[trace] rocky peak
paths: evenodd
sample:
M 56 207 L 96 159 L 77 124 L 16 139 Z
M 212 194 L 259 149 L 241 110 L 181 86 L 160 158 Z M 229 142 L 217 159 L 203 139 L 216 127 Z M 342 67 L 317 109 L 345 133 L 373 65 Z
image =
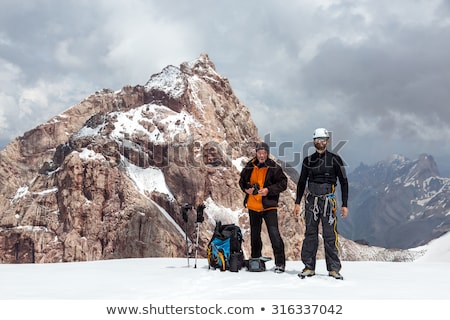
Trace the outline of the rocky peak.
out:
M 440 176 L 438 168 L 436 163 L 431 155 L 421 154 L 416 162 L 415 161 L 406 178 L 407 181 L 419 181 L 421 183 L 425 180 L 431 177 L 438 177 Z

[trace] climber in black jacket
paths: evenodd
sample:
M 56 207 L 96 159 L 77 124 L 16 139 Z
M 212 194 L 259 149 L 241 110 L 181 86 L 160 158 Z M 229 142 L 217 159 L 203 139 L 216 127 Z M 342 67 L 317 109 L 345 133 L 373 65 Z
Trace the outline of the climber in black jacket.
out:
M 305 236 L 302 247 L 301 258 L 305 266 L 304 270 L 298 275 L 302 278 L 315 275 L 316 257 L 318 246 L 318 230 L 319 222 L 322 222 L 322 229 L 325 252 L 326 264 L 329 275 L 337 279 L 344 279 L 340 273 L 341 265 L 339 257 L 338 237 L 337 228 L 337 216 L 336 216 L 337 204 L 335 190 L 338 178 L 341 189 L 341 217 L 345 218 L 348 214 L 347 202 L 348 198 L 348 183 L 343 162 L 340 156 L 328 151 L 326 147 L 329 141 L 329 132 L 323 128 L 317 128 L 313 135 L 313 140 L 316 152 L 311 155 L 304 158 L 300 176 L 297 186 L 297 191 L 294 210 L 294 215 L 298 216 L 300 212 L 300 203 L 304 194 L 307 184 L 308 186 L 305 196 Z

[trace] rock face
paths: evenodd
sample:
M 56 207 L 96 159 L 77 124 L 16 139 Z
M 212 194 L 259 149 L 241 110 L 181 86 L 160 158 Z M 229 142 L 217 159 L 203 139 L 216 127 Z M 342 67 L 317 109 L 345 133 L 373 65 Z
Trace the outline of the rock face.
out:
M 96 93 L 64 112 L 12 141 L 0 154 L 0 263 L 39 263 L 146 257 L 181 257 L 193 254 L 198 228 L 199 236 L 198 256 L 203 258 L 216 221 L 239 224 L 244 234 L 244 252 L 247 258 L 250 245 L 246 209 L 242 206 L 243 195 L 238 185 L 239 173 L 243 164 L 254 155 L 253 147 L 260 139 L 248 109 L 235 96 L 227 79 L 219 75 L 207 55 L 203 54 L 197 59 L 178 67 L 168 66 L 161 73 L 153 75 L 145 85 L 128 86 L 119 91 L 104 90 Z M 287 259 L 299 260 L 304 228 L 303 222 L 292 217 L 295 194 L 295 183 L 290 179 L 287 191 L 281 194 L 279 212 L 282 235 L 285 240 Z M 360 257 L 382 259 L 379 254 L 361 254 L 366 248 L 346 239 L 342 259 L 356 260 Z M 195 209 L 205 203 L 204 222 L 197 225 Z M 272 256 L 270 243 L 264 229 L 264 255 Z M 193 205 L 184 221 L 180 208 L 185 204 Z M 379 252 L 384 249 L 370 249 Z

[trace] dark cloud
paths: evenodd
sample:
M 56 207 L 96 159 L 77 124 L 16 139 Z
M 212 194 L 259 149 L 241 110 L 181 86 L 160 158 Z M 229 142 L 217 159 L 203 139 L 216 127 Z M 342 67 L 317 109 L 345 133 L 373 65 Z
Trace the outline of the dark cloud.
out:
M 450 96 L 450 61 L 448 57 L 450 50 L 450 24 L 440 26 L 438 21 L 426 26 L 413 25 L 405 26 L 388 20 L 372 28 L 366 38 L 355 43 L 347 43 L 341 38 L 332 38 L 323 43 L 318 50 L 318 54 L 303 68 L 304 75 L 303 88 L 314 98 L 327 99 L 336 103 L 336 107 L 344 109 L 352 122 L 372 117 L 375 128 L 385 135 L 395 134 L 423 139 L 423 125 L 441 127 L 450 120 L 450 110 L 447 106 Z M 341 102 L 336 96 L 345 97 Z

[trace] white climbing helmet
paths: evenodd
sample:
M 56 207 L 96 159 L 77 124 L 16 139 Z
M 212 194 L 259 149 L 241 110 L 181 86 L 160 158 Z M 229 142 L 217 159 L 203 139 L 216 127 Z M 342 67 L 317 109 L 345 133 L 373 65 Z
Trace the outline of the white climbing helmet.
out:
M 318 128 L 314 131 L 313 135 L 313 139 L 320 138 L 329 138 L 330 136 L 328 130 L 324 128 Z

